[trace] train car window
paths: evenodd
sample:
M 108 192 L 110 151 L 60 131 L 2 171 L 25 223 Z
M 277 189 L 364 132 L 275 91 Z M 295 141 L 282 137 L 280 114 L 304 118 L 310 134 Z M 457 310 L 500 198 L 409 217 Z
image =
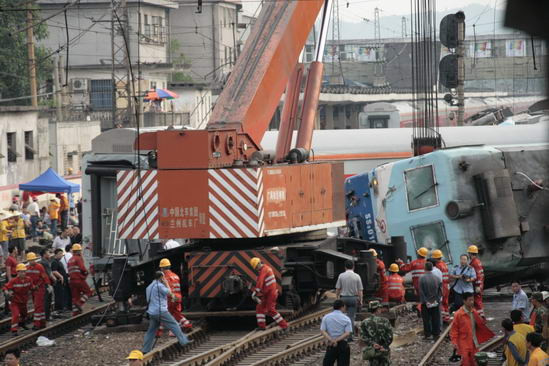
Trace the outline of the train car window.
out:
M 444 223 L 441 221 L 434 222 L 410 227 L 414 243 L 416 250 L 423 246 L 430 250 L 439 249 L 443 252 L 444 257 L 448 263 L 453 261 L 449 249 L 449 243 L 447 239 Z
M 435 179 L 434 172 L 432 165 L 420 167 L 411 169 L 404 172 L 406 185 L 408 209 L 411 211 L 437 206 L 438 205 L 437 184 Z

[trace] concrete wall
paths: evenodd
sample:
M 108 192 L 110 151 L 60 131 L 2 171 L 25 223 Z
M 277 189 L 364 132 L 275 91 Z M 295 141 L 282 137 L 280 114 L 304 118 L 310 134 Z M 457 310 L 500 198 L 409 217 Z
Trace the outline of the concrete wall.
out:
M 51 156 L 51 167 L 61 175 L 66 175 L 81 174 L 81 168 L 80 164 L 83 152 L 91 151 L 91 140 L 101 133 L 101 125 L 100 121 L 89 121 L 83 122 L 80 121 L 76 122 L 50 122 L 49 126 L 50 142 L 49 144 Z
M 39 174 L 43 172 L 49 165 L 48 133 L 47 120 L 38 118 L 38 111 L 22 107 L 9 107 L 0 109 L 0 152 L 2 156 L 0 159 L 0 186 L 12 185 L 26 182 L 33 179 Z M 8 152 L 7 133 L 15 133 L 15 147 L 17 156 L 15 162 L 8 162 Z M 25 155 L 25 131 L 32 132 L 33 137 L 32 141 L 34 152 L 32 159 Z

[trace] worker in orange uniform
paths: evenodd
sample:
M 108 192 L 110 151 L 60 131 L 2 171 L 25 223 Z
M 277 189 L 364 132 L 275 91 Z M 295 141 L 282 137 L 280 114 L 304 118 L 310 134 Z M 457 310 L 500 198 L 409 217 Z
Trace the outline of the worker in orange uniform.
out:
M 383 261 L 378 258 L 377 250 L 373 249 L 367 250 L 372 253 L 372 254 L 376 260 L 376 270 L 378 274 L 379 280 L 379 288 L 374 296 L 381 299 L 382 302 L 387 303 L 388 301 L 388 288 L 386 272 L 385 265 Z
M 25 322 L 27 315 L 27 304 L 33 288 L 32 280 L 26 276 L 27 266 L 21 263 L 16 265 L 17 276 L 12 278 L 4 287 L 3 289 L 6 293 L 6 297 L 10 299 L 10 308 L 12 317 L 11 324 L 11 332 L 13 336 L 18 336 L 18 326 L 20 326 L 24 329 L 27 329 Z
M 417 252 L 418 258 L 410 263 L 404 264 L 400 258 L 395 261 L 400 265 L 400 272 L 406 273 L 411 272 L 412 274 L 412 280 L 415 291 L 416 296 L 419 296 L 419 279 L 425 272 L 424 265 L 425 267 L 426 258 L 429 252 L 427 248 L 421 247 Z
M 53 292 L 49 276 L 47 274 L 42 264 L 38 263 L 37 260 L 40 259 L 34 252 L 29 252 L 26 256 L 28 263 L 26 271 L 27 276 L 32 280 L 34 290 L 33 294 L 34 316 L 33 315 L 34 323 L 33 330 L 41 329 L 46 327 L 45 300 L 46 291 Z
M 481 318 L 474 308 L 474 294 L 466 291 L 463 295 L 464 304 L 454 315 L 454 319 L 451 325 L 450 334 L 451 341 L 461 358 L 461 366 L 476 366 L 475 355 L 478 351 L 479 345 L 494 337 L 494 333 L 485 325 L 485 320 Z
M 441 271 L 442 275 L 442 292 L 441 313 L 443 322 L 448 323 L 450 322 L 449 303 L 450 286 L 449 285 L 449 272 L 447 264 L 443 261 L 443 255 L 442 250 L 436 249 L 432 251 L 431 257 L 433 260 L 436 267 Z
M 168 311 L 180 325 L 182 329 L 187 330 L 192 329 L 192 325 L 186 317 L 182 313 L 182 297 L 180 279 L 178 275 L 171 271 L 171 262 L 166 258 L 162 258 L 159 265 L 161 271 L 164 273 L 164 277 L 168 284 L 170 290 L 175 296 L 169 299 L 168 304 Z
M 56 196 L 59 200 L 60 201 L 59 212 L 59 218 L 61 227 L 61 231 L 65 230 L 67 228 L 69 212 L 69 204 L 68 199 L 65 194 L 57 193 Z
M 74 243 L 71 250 L 73 255 L 68 261 L 69 285 L 71 292 L 73 309 L 72 310 L 72 315 L 75 316 L 82 313 L 82 308 L 84 304 L 92 294 L 92 293 L 86 281 L 88 273 L 85 266 L 84 261 L 81 254 L 82 248 L 80 244 Z
M 394 263 L 389 266 L 389 272 L 392 272 L 388 277 L 387 284 L 388 282 L 388 287 L 387 291 L 388 295 L 388 299 L 390 302 L 405 303 L 405 289 L 403 283 L 403 278 L 398 274 L 399 270 L 399 266 L 395 263 Z
M 468 252 L 471 257 L 470 266 L 474 268 L 476 276 L 476 279 L 474 283 L 474 305 L 480 316 L 484 318 L 485 317 L 483 308 L 483 304 L 482 299 L 484 287 L 484 272 L 482 264 L 478 256 L 478 247 L 474 245 L 470 245 L 468 248 Z
M 288 325 L 281 315 L 276 310 L 276 303 L 278 295 L 278 292 L 276 280 L 274 273 L 271 267 L 262 263 L 260 259 L 255 257 L 250 260 L 250 264 L 253 269 L 259 272 L 255 288 L 252 293 L 252 299 L 257 302 L 256 311 L 257 323 L 260 330 L 266 329 L 266 315 L 271 316 L 282 329 L 286 329 Z
M 52 198 L 48 207 L 48 214 L 50 218 L 51 224 L 50 231 L 53 236 L 57 236 L 58 232 L 57 233 L 57 228 L 59 221 L 59 211 L 60 205 L 55 198 Z

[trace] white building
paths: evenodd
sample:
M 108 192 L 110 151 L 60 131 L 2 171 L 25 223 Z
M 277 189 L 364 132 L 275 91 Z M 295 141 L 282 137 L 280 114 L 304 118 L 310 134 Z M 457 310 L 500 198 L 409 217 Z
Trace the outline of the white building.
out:
M 204 128 L 208 121 L 211 113 L 213 100 L 212 91 L 208 83 L 171 83 L 169 88 L 179 95 L 179 98 L 169 101 L 169 102 L 173 104 L 174 110 L 182 113 L 187 116 L 188 122 L 189 125 L 194 128 Z
M 70 104 L 88 110 L 99 111 L 111 109 L 113 96 L 111 35 L 111 0 L 80 0 L 78 3 L 67 8 L 68 36 L 69 40 L 68 53 L 68 80 Z M 179 6 L 174 2 L 167 0 L 127 0 L 129 19 L 129 39 L 128 44 L 135 81 L 139 77 L 137 64 L 139 59 L 142 76 L 140 85 L 143 93 L 152 88 L 166 88 L 170 75 L 174 71 L 170 58 L 170 12 Z M 64 14 L 61 10 L 68 4 L 66 0 L 38 0 L 41 10 L 40 14 L 48 28 L 48 37 L 39 42 L 52 51 L 59 51 L 60 56 L 67 62 L 67 38 Z M 64 69 L 60 76 L 64 78 Z

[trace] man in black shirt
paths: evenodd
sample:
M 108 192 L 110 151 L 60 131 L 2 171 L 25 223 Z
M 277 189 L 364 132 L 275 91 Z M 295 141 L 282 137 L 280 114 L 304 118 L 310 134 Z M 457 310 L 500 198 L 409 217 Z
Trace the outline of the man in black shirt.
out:
M 71 244 L 79 243 L 80 245 L 82 242 L 82 236 L 80 232 L 80 230 L 78 226 L 73 226 L 71 232 L 70 238 Z
M 72 309 L 66 306 L 70 301 L 70 290 L 68 286 L 68 275 L 61 261 L 64 255 L 63 249 L 59 248 L 54 251 L 54 258 L 51 264 L 52 273 L 57 279 L 54 286 L 55 300 L 55 307 L 56 312 L 69 311 Z
M 39 262 L 44 268 L 52 284 L 56 284 L 56 277 L 52 274 L 51 261 L 51 257 L 52 253 L 50 248 L 43 248 L 40 253 L 41 257 Z M 45 308 L 46 321 L 50 321 L 52 298 L 53 289 L 51 285 L 49 285 L 44 298 L 45 304 L 44 308 Z

